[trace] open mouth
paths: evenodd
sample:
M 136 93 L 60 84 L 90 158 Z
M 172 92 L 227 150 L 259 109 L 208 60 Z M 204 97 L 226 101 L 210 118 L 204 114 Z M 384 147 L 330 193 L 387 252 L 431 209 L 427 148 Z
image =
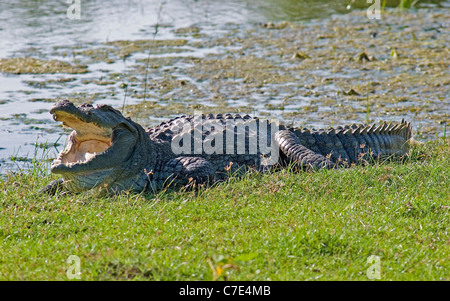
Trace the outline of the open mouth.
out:
M 78 141 L 75 137 L 75 142 L 72 147 L 69 151 L 66 156 L 63 156 L 61 163 L 66 165 L 70 167 L 77 164 L 85 163 L 94 158 L 98 154 L 103 152 L 109 148 L 111 144 L 107 143 L 101 142 L 94 140 L 82 141 Z
M 66 147 L 52 163 L 51 172 L 59 174 L 71 174 L 95 172 L 113 167 L 119 160 L 118 156 L 122 155 L 126 149 L 122 146 L 116 146 L 116 142 L 130 142 L 128 136 L 123 134 L 130 132 L 116 123 L 106 122 L 118 117 L 112 108 L 106 107 L 94 107 L 90 105 L 84 105 L 77 107 L 68 101 L 63 101 L 56 104 L 49 112 L 53 115 L 54 120 L 62 122 L 64 126 L 72 128 L 74 130 L 69 137 L 69 141 Z
M 64 125 L 70 127 L 74 130 L 70 136 L 70 140 L 66 149 L 58 156 L 59 162 L 53 162 L 56 163 L 63 164 L 69 167 L 73 166 L 76 164 L 83 164 L 102 154 L 112 145 L 112 130 L 99 128 L 92 124 L 85 123 L 81 123 L 78 121 L 73 122 L 64 122 Z M 89 134 L 83 134 L 85 130 Z M 80 130 L 81 127 L 83 131 Z

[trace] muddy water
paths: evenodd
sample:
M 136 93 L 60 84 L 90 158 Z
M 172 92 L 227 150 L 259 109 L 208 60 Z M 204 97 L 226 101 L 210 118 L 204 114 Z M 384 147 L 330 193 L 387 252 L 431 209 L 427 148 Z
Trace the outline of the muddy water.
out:
M 448 122 L 450 105 L 448 92 L 449 24 L 448 20 L 450 1 L 421 1 L 419 8 L 401 11 L 393 8 L 399 1 L 388 1 L 380 20 L 368 20 L 366 1 L 258 1 L 254 0 L 206 1 L 181 0 L 117 1 L 81 1 L 80 19 L 68 19 L 67 12 L 69 5 L 64 1 L 2 1 L 0 8 L 0 173 L 30 167 L 33 159 L 50 159 L 65 145 L 65 131 L 52 120 L 48 110 L 55 101 L 66 98 L 78 103 L 106 103 L 123 110 L 125 114 L 145 125 L 151 125 L 178 114 L 192 113 L 195 109 L 207 112 L 239 112 L 274 117 L 297 126 L 322 127 L 354 122 L 407 119 L 413 121 L 416 138 L 424 140 L 444 136 L 444 124 Z

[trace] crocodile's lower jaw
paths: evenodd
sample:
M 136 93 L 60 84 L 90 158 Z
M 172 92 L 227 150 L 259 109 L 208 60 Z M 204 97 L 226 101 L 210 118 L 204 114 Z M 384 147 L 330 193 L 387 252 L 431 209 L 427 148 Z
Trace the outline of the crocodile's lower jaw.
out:
M 76 193 L 86 191 L 97 187 L 100 188 L 105 188 L 109 185 L 105 182 L 109 176 L 113 173 L 113 168 L 105 170 L 88 172 L 84 174 L 72 174 L 68 173 L 63 175 L 62 177 L 64 181 L 64 185 L 71 191 Z

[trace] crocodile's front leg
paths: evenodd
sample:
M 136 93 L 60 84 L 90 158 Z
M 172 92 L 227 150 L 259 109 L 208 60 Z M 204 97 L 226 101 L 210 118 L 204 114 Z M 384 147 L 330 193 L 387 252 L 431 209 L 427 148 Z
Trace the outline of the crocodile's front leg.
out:
M 185 185 L 190 183 L 201 184 L 205 184 L 212 183 L 215 179 L 216 171 L 212 164 L 204 158 L 200 157 L 186 157 L 182 156 L 171 160 L 166 163 L 162 170 L 162 174 L 167 174 L 170 176 L 165 180 L 165 185 L 169 185 L 173 184 L 180 185 Z
M 331 168 L 336 165 L 328 158 L 322 155 L 315 152 L 301 144 L 298 138 L 295 134 L 288 130 L 280 130 L 275 135 L 275 140 L 278 144 L 282 153 L 286 156 L 289 162 L 295 162 L 296 165 L 301 168 L 311 168 L 315 169 L 326 168 Z
M 58 179 L 52 181 L 39 191 L 40 194 L 44 194 L 55 195 L 57 191 L 64 191 L 63 179 Z

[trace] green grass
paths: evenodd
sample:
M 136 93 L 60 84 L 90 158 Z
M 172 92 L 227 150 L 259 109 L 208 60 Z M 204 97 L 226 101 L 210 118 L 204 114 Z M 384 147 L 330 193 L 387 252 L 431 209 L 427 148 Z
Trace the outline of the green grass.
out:
M 398 6 L 399 9 L 402 10 L 411 9 L 416 3 L 417 5 L 418 0 L 400 0 L 400 2 Z
M 449 236 L 450 214 L 450 145 L 439 140 L 433 143 L 415 147 L 410 157 L 403 162 L 391 162 L 345 169 L 314 172 L 292 173 L 286 170 L 265 174 L 254 173 L 199 191 L 169 191 L 154 195 L 124 194 L 108 198 L 96 192 L 87 194 L 47 196 L 38 194 L 38 190 L 53 178 L 34 172 L 12 175 L 0 181 L 1 212 L 0 217 L 0 280 L 67 280 L 66 270 L 73 264 L 66 261 L 71 254 L 80 257 L 81 280 L 147 279 L 153 280 L 367 280 L 368 256 L 375 255 L 380 257 L 381 280 L 448 280 L 450 268 L 450 240 Z

